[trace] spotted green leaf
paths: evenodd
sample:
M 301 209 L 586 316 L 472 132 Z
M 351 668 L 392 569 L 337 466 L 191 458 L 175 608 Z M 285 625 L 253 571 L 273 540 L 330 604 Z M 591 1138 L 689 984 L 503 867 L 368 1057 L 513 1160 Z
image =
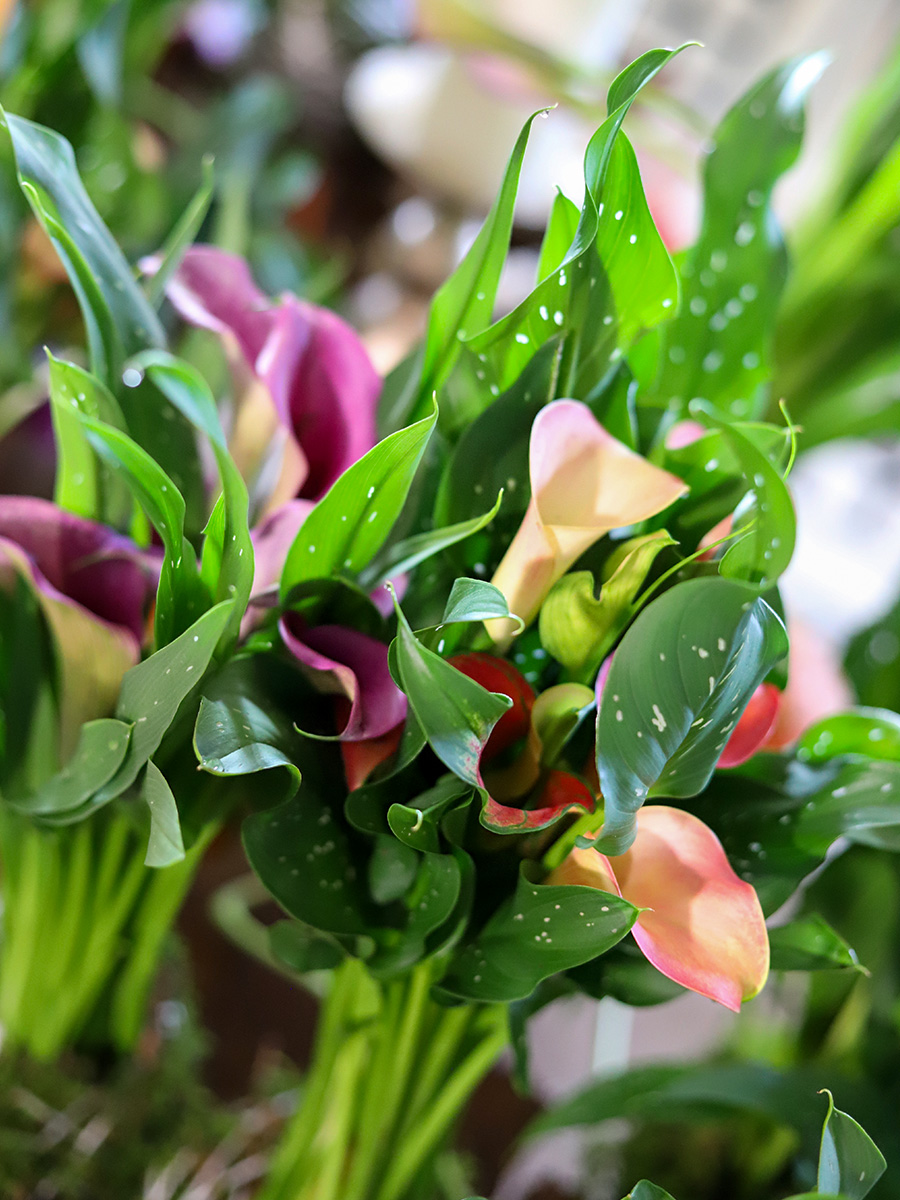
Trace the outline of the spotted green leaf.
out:
M 83 807 L 99 789 L 111 779 L 123 762 L 132 730 L 130 725 L 119 720 L 103 718 L 83 724 L 74 754 L 61 770 L 31 794 L 21 799 L 7 797 L 8 801 L 18 810 L 55 823 L 79 818 Z
M 605 809 L 601 845 L 606 853 L 623 854 L 635 837 L 635 814 L 651 791 L 658 796 L 693 797 L 706 786 L 729 735 L 757 686 L 788 649 L 784 626 L 767 603 L 742 585 L 712 576 L 679 584 L 651 603 L 633 623 L 617 649 L 602 693 L 597 720 L 597 764 Z
M 307 517 L 288 553 L 281 579 L 281 594 L 284 598 L 298 583 L 335 574 L 356 575 L 368 566 L 386 539 L 401 511 L 437 418 L 436 408 L 430 416 L 385 438 L 343 474 Z
M 654 389 L 659 404 L 679 416 L 693 398 L 704 398 L 735 417 L 757 415 L 766 408 L 766 386 L 771 374 L 771 347 L 776 311 L 787 273 L 785 249 L 769 202 L 776 181 L 797 159 L 802 139 L 806 97 L 828 61 L 822 54 L 797 58 L 773 70 L 742 97 L 718 126 L 704 170 L 704 214 L 700 236 L 680 267 L 683 284 L 682 306 L 677 319 L 663 332 L 661 371 Z
M 148 808 L 150 817 L 150 834 L 144 865 L 160 868 L 169 866 L 184 859 L 185 853 L 177 807 L 174 796 L 164 775 L 153 762 L 149 761 L 145 768 L 140 794 Z
M 532 881 L 529 866 L 523 864 L 515 894 L 506 900 L 474 940 L 462 947 L 451 960 L 448 972 L 441 981 L 441 987 L 453 995 L 476 1001 L 506 1002 L 527 997 L 542 980 L 603 954 L 628 933 L 639 911 L 622 898 L 588 887 L 545 885 Z
M 831 1093 L 827 1091 L 828 1109 L 822 1135 L 817 1183 L 819 1192 L 841 1193 L 850 1200 L 862 1200 L 873 1188 L 886 1169 L 886 1161 L 870 1137 L 854 1119 L 836 1108 Z

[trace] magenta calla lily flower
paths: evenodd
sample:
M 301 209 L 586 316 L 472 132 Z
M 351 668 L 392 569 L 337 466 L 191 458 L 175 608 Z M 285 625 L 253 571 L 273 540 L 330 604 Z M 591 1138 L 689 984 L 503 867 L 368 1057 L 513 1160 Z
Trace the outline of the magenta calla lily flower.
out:
M 382 384 L 357 333 L 337 314 L 288 294 L 273 302 L 256 287 L 245 260 L 207 245 L 189 249 L 166 294 L 185 321 L 234 340 L 252 373 L 267 390 L 279 420 L 291 434 L 297 450 L 290 463 L 293 496 L 318 501 L 342 473 L 372 447 L 376 440 L 375 411 Z
M 0 438 L 0 495 L 36 496 L 49 499 L 53 494 L 57 458 L 50 404 L 48 400 L 31 411 Z
M 637 835 L 631 848 L 623 855 L 611 859 L 590 848 L 574 849 L 544 882 L 587 886 L 616 894 L 642 909 L 631 932 L 643 953 L 660 972 L 682 986 L 738 1012 L 742 1001 L 754 997 L 766 983 L 769 966 L 769 946 L 763 913 L 755 889 L 735 874 L 716 835 L 698 818 L 682 810 L 662 805 L 645 805 L 636 815 Z
M 157 583 L 158 567 L 154 558 L 113 530 L 63 510 L 48 501 L 33 497 L 1 496 L 0 501 L 0 586 L 9 588 L 15 575 L 32 587 L 53 639 L 58 668 L 59 750 L 62 761 L 72 752 L 82 723 L 113 712 L 123 675 L 140 657 L 147 615 Z
M 344 698 L 349 704 L 349 714 L 339 737 L 345 741 L 361 741 L 382 736 L 403 722 L 407 711 L 407 698 L 394 682 L 389 671 L 387 645 L 372 637 L 342 626 L 307 627 L 298 614 L 288 613 L 282 618 L 279 626 L 283 641 L 299 664 L 303 672 L 318 691 Z
M 688 490 L 683 481 L 655 466 L 610 435 L 584 403 L 559 399 L 541 409 L 532 427 L 529 452 L 531 499 L 526 515 L 492 580 L 508 600 L 509 611 L 529 624 L 552 586 L 584 552 L 611 530 L 633 524 L 661 512 Z M 515 623 L 505 619 L 489 622 L 490 635 L 501 642 L 512 636 Z

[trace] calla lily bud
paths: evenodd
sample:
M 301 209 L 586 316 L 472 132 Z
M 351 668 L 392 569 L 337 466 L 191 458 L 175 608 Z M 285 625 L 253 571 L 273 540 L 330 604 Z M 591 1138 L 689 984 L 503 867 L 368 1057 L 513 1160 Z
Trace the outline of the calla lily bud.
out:
M 754 889 L 735 874 L 715 833 L 691 813 L 666 806 L 646 805 L 637 813 L 637 836 L 630 850 L 611 859 L 590 848 L 574 849 L 544 882 L 551 884 L 578 884 L 618 894 L 642 910 L 631 932 L 645 956 L 666 977 L 737 1012 L 742 1002 L 755 996 L 765 984 L 769 967 L 769 944 L 762 910 Z
M 533 423 L 530 444 L 531 502 L 519 529 L 491 581 L 506 597 L 510 611 L 529 624 L 552 586 L 584 552 L 611 530 L 637 523 L 664 510 L 688 490 L 683 481 L 653 465 L 610 435 L 584 403 L 560 399 L 542 409 Z M 508 639 L 515 631 L 515 623 L 504 619 L 489 622 L 489 631 L 496 641 Z

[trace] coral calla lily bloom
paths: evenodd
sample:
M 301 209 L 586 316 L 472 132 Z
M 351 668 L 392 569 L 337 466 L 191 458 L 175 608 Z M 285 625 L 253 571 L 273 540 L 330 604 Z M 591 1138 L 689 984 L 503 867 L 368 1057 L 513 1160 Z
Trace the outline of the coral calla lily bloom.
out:
M 584 552 L 612 529 L 632 525 L 664 510 L 689 489 L 680 479 L 652 465 L 609 434 L 583 402 L 558 399 L 541 410 L 533 423 L 530 442 L 531 502 L 520 527 L 491 582 L 503 592 L 510 610 L 529 624 L 551 587 Z M 489 622 L 489 631 L 496 640 L 506 640 L 514 631 L 514 623 L 505 619 Z
M 754 997 L 763 987 L 769 970 L 769 944 L 762 911 L 755 889 L 735 874 L 716 835 L 694 815 L 668 806 L 647 805 L 637 813 L 637 836 L 630 850 L 611 859 L 590 848 L 574 849 L 544 882 L 551 884 L 579 884 L 618 894 L 642 910 L 631 932 L 643 953 L 660 972 L 682 986 L 738 1012 L 742 1001 Z

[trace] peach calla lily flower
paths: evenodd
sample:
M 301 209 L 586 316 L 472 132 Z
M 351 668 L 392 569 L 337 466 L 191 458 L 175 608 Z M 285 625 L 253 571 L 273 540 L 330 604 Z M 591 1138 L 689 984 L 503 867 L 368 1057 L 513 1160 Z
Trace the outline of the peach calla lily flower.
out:
M 510 610 L 529 624 L 551 587 L 588 548 L 613 529 L 630 525 L 660 513 L 688 490 L 682 480 L 656 467 L 607 433 L 585 403 L 558 399 L 541 410 L 533 423 L 530 441 L 530 480 L 532 497 L 527 512 L 492 581 L 506 597 Z M 511 638 L 516 626 L 507 619 L 489 622 L 489 631 L 496 641 Z
M 643 910 L 631 931 L 644 955 L 660 972 L 682 986 L 738 1012 L 742 1001 L 754 997 L 763 987 L 769 970 L 769 947 L 762 909 L 754 889 L 735 874 L 716 835 L 694 815 L 669 806 L 647 805 L 637 813 L 637 836 L 629 852 L 611 859 L 590 848 L 574 849 L 544 882 L 551 884 L 580 884 L 617 894 Z

